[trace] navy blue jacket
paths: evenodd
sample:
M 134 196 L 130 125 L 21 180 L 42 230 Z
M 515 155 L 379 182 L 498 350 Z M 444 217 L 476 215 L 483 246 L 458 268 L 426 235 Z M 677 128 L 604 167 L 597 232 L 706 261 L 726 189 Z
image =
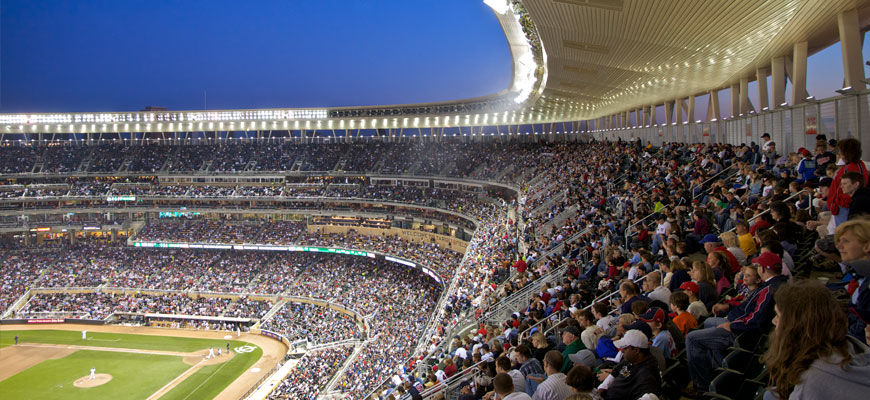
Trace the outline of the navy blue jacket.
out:
M 727 317 L 730 322 L 730 329 L 735 335 L 746 331 L 756 331 L 760 329 L 769 327 L 775 313 L 774 306 L 774 295 L 776 290 L 783 284 L 788 281 L 787 277 L 782 275 L 778 275 L 761 284 L 759 288 L 748 296 L 745 300 L 736 307 L 731 309 Z

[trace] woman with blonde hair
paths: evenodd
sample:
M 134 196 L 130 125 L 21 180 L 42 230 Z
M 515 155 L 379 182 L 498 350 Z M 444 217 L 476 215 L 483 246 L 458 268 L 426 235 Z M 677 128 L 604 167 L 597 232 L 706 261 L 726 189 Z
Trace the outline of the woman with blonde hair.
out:
M 864 259 L 870 259 L 870 218 L 861 218 L 847 221 L 837 227 L 834 235 L 834 239 L 842 261 L 846 263 Z
M 848 220 L 837 227 L 834 236 L 835 243 L 843 263 L 852 267 L 857 274 L 847 286 L 847 291 L 852 295 L 850 299 L 850 306 L 853 312 L 849 314 L 849 333 L 856 337 L 862 337 L 864 330 L 867 325 L 866 321 L 870 321 L 870 219 L 864 218 Z
M 805 280 L 784 285 L 774 294 L 776 315 L 773 321 L 775 328 L 771 335 L 769 349 L 762 359 L 770 373 L 771 393 L 778 399 L 816 399 L 827 398 L 840 400 L 865 399 L 870 391 L 870 349 L 863 343 L 847 334 L 847 321 L 845 313 L 827 288 L 816 280 Z
M 550 345 L 546 337 L 542 332 L 538 331 L 532 335 L 531 340 L 533 347 L 532 351 L 533 353 L 533 357 L 537 359 L 543 364 L 543 359 L 548 351 L 553 350 L 553 346 Z
M 733 254 L 738 261 L 741 267 L 746 264 L 747 256 L 743 250 L 740 246 L 736 233 L 732 232 L 725 232 L 720 235 L 723 244 L 727 249 L 727 250 Z

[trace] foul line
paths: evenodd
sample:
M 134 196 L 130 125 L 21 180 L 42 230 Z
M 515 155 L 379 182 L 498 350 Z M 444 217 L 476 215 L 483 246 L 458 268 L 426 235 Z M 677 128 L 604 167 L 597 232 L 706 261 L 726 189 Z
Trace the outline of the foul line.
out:
M 94 346 L 63 345 L 59 344 L 20 344 L 16 346 L 27 347 L 56 348 L 62 348 L 80 350 L 107 351 L 108 352 L 119 352 L 143 354 L 180 356 L 183 357 L 197 354 L 191 353 L 164 351 L 147 350 L 124 348 L 118 348 Z
M 221 366 L 210 375 L 202 382 L 195 388 L 185 396 L 182 400 L 186 400 L 190 395 L 194 393 L 208 381 L 212 377 L 219 372 L 222 368 L 226 366 L 230 362 L 224 362 Z M 200 363 L 202 362 L 201 360 Z
M 157 399 L 163 395 L 163 391 L 168 388 L 175 385 L 179 379 L 185 379 L 191 371 L 199 367 L 202 362 L 206 361 L 203 359 L 183 373 L 179 375 L 175 378 L 146 399 L 147 400 Z

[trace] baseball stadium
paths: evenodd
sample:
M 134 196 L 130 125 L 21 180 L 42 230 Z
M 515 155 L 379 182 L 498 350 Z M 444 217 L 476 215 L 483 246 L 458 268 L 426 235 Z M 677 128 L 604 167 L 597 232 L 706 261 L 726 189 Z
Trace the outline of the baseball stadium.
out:
M 509 62 L 509 84 L 496 93 L 456 100 L 382 105 L 173 110 L 152 105 L 140 111 L 55 112 L 53 105 L 23 110 L 9 90 L 0 107 L 0 395 L 4 399 L 451 399 L 866 399 L 870 393 L 870 186 L 866 159 L 870 153 L 870 94 L 863 55 L 865 31 L 870 30 L 870 0 L 470 0 L 498 33 Z M 9 88 L 42 72 L 43 65 L 17 65 L 15 49 L 36 46 L 44 37 L 7 27 L 61 23 L 14 10 L 28 2 L 3 2 L 3 86 Z M 403 9 L 412 3 L 384 1 L 364 6 Z M 822 78 L 834 83 L 829 97 L 812 85 Z M 60 56 L 50 68 L 71 70 Z

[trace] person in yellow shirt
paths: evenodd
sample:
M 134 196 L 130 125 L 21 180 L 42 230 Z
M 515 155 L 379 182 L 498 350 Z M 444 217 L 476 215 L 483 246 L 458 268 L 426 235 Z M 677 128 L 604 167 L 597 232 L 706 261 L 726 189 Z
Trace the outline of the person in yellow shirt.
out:
M 745 221 L 741 221 L 736 224 L 736 231 L 740 247 L 743 251 L 745 255 L 748 259 L 757 253 L 757 250 L 754 238 L 753 237 L 750 232 L 749 224 Z

